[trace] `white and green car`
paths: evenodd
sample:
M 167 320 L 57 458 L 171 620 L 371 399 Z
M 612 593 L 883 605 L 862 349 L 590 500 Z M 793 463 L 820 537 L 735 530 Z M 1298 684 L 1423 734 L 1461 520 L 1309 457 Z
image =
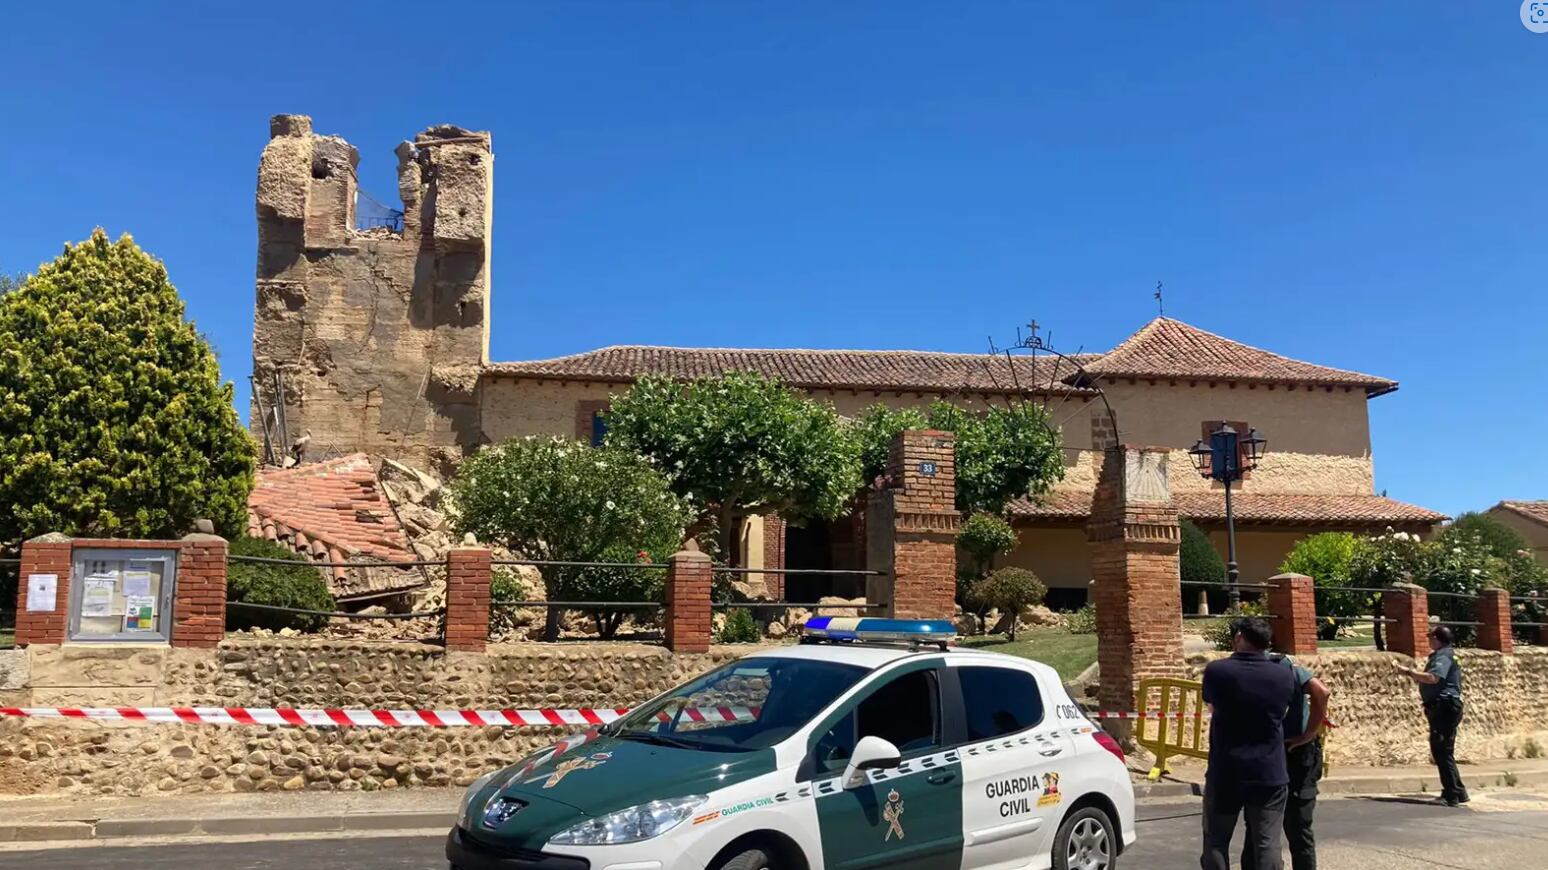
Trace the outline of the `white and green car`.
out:
M 582 734 L 472 784 L 446 844 L 452 870 L 843 870 L 883 867 L 910 870 L 1045 868 L 1110 870 L 1135 838 L 1133 790 L 1118 745 L 1073 704 L 1052 668 L 1020 658 L 944 647 L 950 623 L 868 619 L 809 622 L 805 644 L 756 652 L 671 690 L 608 726 Z

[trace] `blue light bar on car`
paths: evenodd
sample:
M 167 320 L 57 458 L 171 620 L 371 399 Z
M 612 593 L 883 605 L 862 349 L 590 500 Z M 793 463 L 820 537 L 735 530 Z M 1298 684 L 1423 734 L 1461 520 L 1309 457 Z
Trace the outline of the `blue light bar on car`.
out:
M 954 639 L 958 632 L 950 620 L 922 620 L 870 618 L 815 617 L 804 623 L 805 636 L 838 641 L 873 641 L 942 643 Z

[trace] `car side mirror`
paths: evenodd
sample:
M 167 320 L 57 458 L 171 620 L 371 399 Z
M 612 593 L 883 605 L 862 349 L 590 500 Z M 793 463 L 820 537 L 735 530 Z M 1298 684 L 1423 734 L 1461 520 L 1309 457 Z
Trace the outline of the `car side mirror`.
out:
M 896 767 L 901 763 L 901 754 L 897 747 L 889 741 L 875 736 L 866 736 L 858 742 L 845 769 L 843 783 L 844 789 L 853 789 L 867 784 L 868 780 L 865 771 L 876 769 L 888 769 Z

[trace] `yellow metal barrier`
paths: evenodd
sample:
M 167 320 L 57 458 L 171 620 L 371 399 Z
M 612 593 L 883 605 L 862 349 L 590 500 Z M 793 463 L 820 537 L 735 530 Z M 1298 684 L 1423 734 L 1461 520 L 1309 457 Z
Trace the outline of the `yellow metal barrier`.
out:
M 1155 755 L 1155 763 L 1148 776 L 1153 782 L 1165 774 L 1171 774 L 1170 759 L 1178 756 L 1208 759 L 1207 732 L 1204 725 L 1209 712 L 1202 699 L 1202 686 L 1201 682 L 1169 678 L 1148 678 L 1137 683 L 1135 710 L 1144 717 L 1136 721 L 1135 740 L 1138 745 Z M 1319 727 L 1319 740 L 1323 749 L 1324 777 L 1331 768 L 1327 758 L 1327 744 L 1336 726 L 1331 720 L 1325 720 Z
M 1137 684 L 1135 710 L 1143 717 L 1136 722 L 1135 739 L 1138 745 L 1150 751 L 1155 757 L 1155 763 L 1148 776 L 1153 781 L 1172 771 L 1168 760 L 1178 756 L 1208 759 L 1208 751 L 1205 743 L 1204 716 L 1206 709 L 1202 700 L 1202 684 L 1196 681 L 1167 678 L 1148 678 Z

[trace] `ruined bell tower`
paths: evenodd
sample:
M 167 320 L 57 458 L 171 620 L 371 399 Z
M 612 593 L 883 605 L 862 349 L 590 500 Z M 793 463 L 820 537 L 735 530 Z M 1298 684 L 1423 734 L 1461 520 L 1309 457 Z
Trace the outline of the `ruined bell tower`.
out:
M 445 470 L 480 440 L 479 375 L 488 361 L 493 159 L 489 134 L 450 126 L 432 127 L 396 148 L 402 220 L 360 230 L 356 225 L 358 151 L 341 137 L 316 135 L 307 115 L 276 115 L 260 162 L 257 187 L 258 249 L 254 342 L 254 403 L 251 428 L 260 439 L 267 433 L 279 455 L 301 441 L 309 458 L 359 451 L 392 457 L 431 470 Z

